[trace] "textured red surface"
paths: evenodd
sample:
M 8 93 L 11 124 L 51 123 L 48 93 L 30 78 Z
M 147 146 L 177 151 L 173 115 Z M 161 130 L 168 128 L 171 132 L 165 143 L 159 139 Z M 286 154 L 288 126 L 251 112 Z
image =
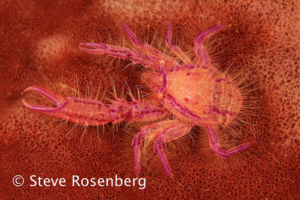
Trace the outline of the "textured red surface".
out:
M 199 2 L 179 3 L 179 1 L 153 2 L 132 1 L 125 3 L 114 1 L 58 1 L 1 1 L 0 6 L 0 48 L 0 102 L 1 106 L 0 129 L 0 199 L 35 199 L 40 198 L 67 199 L 128 198 L 165 198 L 226 199 L 295 199 L 300 197 L 300 145 L 298 104 L 300 96 L 299 90 L 300 40 L 300 9 L 297 1 L 265 1 L 261 3 L 249 1 L 216 1 L 212 3 Z M 259 97 L 258 108 L 244 119 L 247 123 L 240 125 L 240 142 L 251 142 L 251 147 L 240 156 L 225 161 L 219 160 L 207 148 L 207 140 L 205 134 L 199 130 L 195 130 L 195 143 L 185 142 L 191 151 L 176 151 L 178 156 L 169 160 L 174 173 L 174 179 L 169 179 L 154 154 L 148 170 L 143 166 L 141 176 L 147 179 L 146 189 L 140 190 L 136 187 L 105 187 L 73 187 L 69 184 L 65 187 L 29 187 L 29 176 L 33 174 L 43 177 L 65 177 L 69 183 L 72 174 L 88 178 L 112 177 L 116 174 L 121 177 L 134 177 L 133 154 L 130 145 L 132 135 L 125 133 L 121 126 L 111 134 L 105 132 L 104 137 L 93 128 L 87 129 L 81 143 L 81 136 L 85 129 L 78 128 L 71 133 L 72 138 L 65 137 L 71 128 L 72 124 L 59 129 L 59 123 L 53 123 L 44 127 L 51 119 L 25 109 L 21 101 L 24 96 L 22 92 L 28 86 L 39 85 L 63 94 L 64 90 L 59 90 L 54 85 L 73 87 L 75 75 L 80 89 L 84 94 L 87 85 L 92 88 L 97 88 L 101 80 L 105 88 L 110 88 L 110 78 L 114 78 L 116 86 L 119 90 L 126 80 L 132 88 L 141 82 L 137 74 L 131 72 L 131 67 L 121 71 L 128 62 L 101 57 L 95 57 L 79 51 L 77 46 L 81 42 L 99 42 L 123 45 L 124 31 L 121 30 L 120 21 L 126 22 L 142 41 L 155 41 L 156 46 L 165 37 L 167 21 L 173 22 L 173 40 L 192 55 L 191 49 L 193 38 L 198 32 L 205 30 L 219 23 L 224 23 L 229 26 L 209 42 L 210 51 L 214 61 L 224 70 L 232 64 L 245 78 L 245 82 L 253 83 L 254 92 L 250 96 Z M 23 175 L 26 185 L 16 188 L 12 183 L 12 178 L 18 174 Z M 37 97 L 26 94 L 30 99 Z M 160 48 L 165 49 L 163 41 Z

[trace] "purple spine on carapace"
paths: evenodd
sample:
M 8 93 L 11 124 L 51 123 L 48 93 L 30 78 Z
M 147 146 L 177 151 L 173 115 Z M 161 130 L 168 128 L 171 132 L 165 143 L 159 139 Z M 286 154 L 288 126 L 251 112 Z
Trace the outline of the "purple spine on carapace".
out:
M 238 114 L 236 112 L 232 112 L 228 110 L 223 110 L 216 108 L 218 107 L 213 106 L 212 108 L 212 112 L 214 112 L 218 114 L 223 116 L 227 116 L 227 114 L 230 116 L 234 116 Z
M 165 68 L 164 63 L 160 63 L 158 69 L 159 69 L 159 73 L 162 75 L 163 79 L 163 85 L 158 91 L 158 93 L 160 93 L 166 88 L 167 82 L 167 72 Z
M 196 114 L 195 115 L 192 111 L 178 103 L 175 99 L 175 98 L 168 94 L 167 97 L 167 98 L 172 106 L 178 111 L 185 116 L 189 118 L 198 120 L 202 118 Z

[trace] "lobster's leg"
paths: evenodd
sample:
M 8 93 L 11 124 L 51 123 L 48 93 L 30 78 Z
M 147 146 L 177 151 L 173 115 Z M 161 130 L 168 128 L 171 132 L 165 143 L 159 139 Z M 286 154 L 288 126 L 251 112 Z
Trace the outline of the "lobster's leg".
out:
M 170 167 L 167 159 L 163 151 L 163 147 L 162 143 L 165 142 L 169 142 L 179 138 L 188 133 L 192 127 L 190 124 L 178 124 L 171 126 L 159 132 L 159 133 L 155 140 L 154 145 L 154 150 L 157 155 L 158 155 L 169 177 L 172 178 L 173 176 L 172 171 Z
M 57 107 L 50 107 L 31 105 L 24 100 L 23 99 L 23 104 L 28 108 L 35 111 L 57 118 L 65 119 L 65 120 L 84 125 L 102 125 L 108 123 L 108 122 L 117 123 L 124 121 L 143 121 L 148 120 L 150 121 L 159 119 L 164 117 L 170 113 L 165 108 L 152 105 L 147 103 L 134 100 L 130 102 L 117 98 L 114 100 L 110 100 L 110 104 L 104 104 L 97 100 L 87 98 L 75 97 L 67 97 L 65 98 L 50 91 L 44 88 L 37 86 L 31 86 L 24 90 L 27 91 L 32 90 L 38 92 L 46 97 L 55 103 Z
M 205 47 L 204 46 L 203 44 L 204 40 L 214 35 L 223 29 L 225 26 L 224 24 L 220 24 L 204 32 L 200 33 L 195 37 L 194 42 L 194 51 L 196 54 L 199 60 L 198 61 L 196 64 L 201 66 L 204 61 L 204 64 L 210 64 L 210 59 Z
M 221 145 L 220 140 L 217 133 L 216 132 L 212 126 L 208 126 L 206 127 L 209 138 L 209 142 L 211 150 L 215 152 L 219 157 L 226 158 L 230 157 L 230 156 L 235 154 L 249 147 L 251 145 L 248 143 L 244 143 L 238 146 L 232 148 L 228 150 L 221 149 Z
M 161 51 L 148 44 L 142 43 L 130 29 L 125 23 L 122 23 L 122 26 L 128 35 L 133 45 L 138 49 L 139 49 L 147 54 L 148 54 L 154 57 L 158 58 L 171 65 L 178 65 L 178 62 L 173 58 L 165 54 Z
M 168 49 L 169 47 L 171 51 L 181 59 L 184 63 L 184 64 L 188 65 L 192 64 L 191 60 L 187 57 L 185 53 L 177 46 L 173 44 L 172 39 L 172 24 L 170 21 L 168 24 L 168 28 L 166 40 L 166 45 L 167 43 Z
M 135 64 L 142 64 L 144 67 L 149 68 L 153 68 L 160 60 L 161 59 L 148 55 L 144 54 L 138 51 L 133 50 L 123 47 L 119 47 L 111 45 L 104 44 L 98 43 L 82 43 L 80 44 L 79 45 L 79 49 L 88 53 L 98 55 L 107 55 L 113 57 L 124 59 L 128 59 Z
M 135 135 L 132 141 L 132 146 L 134 150 L 135 171 L 137 177 L 139 174 L 141 169 L 140 165 L 141 159 L 141 147 L 144 138 L 154 134 L 157 134 L 157 132 L 175 124 L 177 122 L 174 120 L 170 120 L 166 121 L 163 121 L 156 123 L 151 124 L 144 127 L 137 133 Z

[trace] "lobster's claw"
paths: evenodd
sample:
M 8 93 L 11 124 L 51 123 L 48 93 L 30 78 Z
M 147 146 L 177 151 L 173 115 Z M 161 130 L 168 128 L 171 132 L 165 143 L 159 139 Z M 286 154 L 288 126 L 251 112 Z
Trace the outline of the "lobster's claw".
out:
M 41 87 L 37 86 L 31 86 L 24 90 L 27 91 L 35 91 L 46 97 L 50 100 L 56 104 L 56 107 L 50 107 L 38 105 L 32 105 L 23 100 L 23 104 L 28 108 L 34 111 L 56 118 L 62 119 L 73 122 L 78 124 L 87 125 L 96 125 L 96 126 L 105 124 L 109 122 L 118 123 L 125 120 L 129 116 L 130 108 L 126 101 L 117 101 L 119 100 L 112 101 L 112 103 L 107 105 L 97 100 L 88 98 L 78 97 L 63 97 L 51 91 Z
M 23 98 L 22 100 L 24 105 L 28 108 L 35 111 L 45 114 L 49 114 L 49 113 L 61 110 L 66 104 L 68 102 L 67 99 L 51 91 L 41 87 L 37 86 L 30 86 L 24 90 L 24 92 L 32 90 L 32 91 L 36 91 L 42 95 L 46 97 L 54 103 L 55 103 L 57 107 L 49 107 L 43 106 L 37 105 L 39 106 L 28 104 Z
M 27 91 L 32 90 L 37 92 L 46 97 L 50 100 L 55 103 L 57 107 L 50 107 L 38 105 L 32 105 L 23 100 L 23 104 L 28 108 L 35 111 L 46 115 L 84 125 L 90 125 L 95 126 L 102 125 L 106 124 L 110 122 L 114 123 L 119 123 L 122 121 L 138 121 L 147 116 L 148 120 L 165 117 L 169 113 L 166 109 L 151 105 L 145 102 L 128 102 L 122 99 L 116 97 L 115 100 L 110 100 L 110 104 L 105 104 L 100 101 L 93 99 L 81 97 L 63 97 L 51 91 L 38 86 L 31 86 L 24 90 Z

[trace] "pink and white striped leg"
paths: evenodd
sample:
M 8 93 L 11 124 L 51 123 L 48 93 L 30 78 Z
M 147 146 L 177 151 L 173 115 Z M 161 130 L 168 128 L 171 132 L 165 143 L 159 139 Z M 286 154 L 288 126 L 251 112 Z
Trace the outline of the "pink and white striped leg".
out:
M 155 140 L 154 145 L 154 150 L 155 152 L 159 157 L 161 161 L 162 162 L 167 174 L 171 179 L 173 176 L 172 171 L 170 167 L 167 159 L 163 151 L 163 147 L 162 143 L 165 142 L 169 142 L 179 138 L 188 133 L 192 127 L 190 124 L 178 124 L 167 128 L 160 132 Z
M 181 49 L 177 46 L 173 44 L 172 39 L 172 24 L 170 21 L 168 24 L 168 28 L 166 40 L 166 43 L 169 49 L 176 55 L 185 63 L 183 64 L 190 65 L 193 63 L 191 61 Z
M 159 157 L 168 175 L 172 178 L 172 171 L 165 156 L 163 152 L 163 148 L 162 143 L 165 142 L 169 142 L 179 138 L 189 132 L 192 127 L 191 125 L 187 124 L 183 124 L 176 120 L 171 120 L 169 121 L 165 121 L 153 124 L 147 126 L 142 128 L 140 132 L 137 133 L 133 139 L 132 144 L 132 145 L 134 149 L 135 167 L 135 171 L 137 176 L 139 175 L 140 171 L 141 150 L 141 146 L 143 139 L 144 138 L 152 134 L 157 134 L 156 138 L 154 142 L 154 150 L 155 152 Z
M 221 149 L 221 145 L 220 140 L 217 133 L 216 132 L 212 126 L 208 126 L 206 127 L 209 138 L 209 142 L 211 150 L 215 152 L 219 157 L 226 158 L 230 157 L 230 156 L 235 154 L 249 147 L 251 145 L 248 143 L 244 143 L 240 145 L 235 147 L 228 150 Z
M 151 68 L 157 64 L 160 60 L 161 59 L 148 55 L 144 54 L 138 51 L 129 49 L 124 47 L 118 47 L 111 45 L 104 44 L 98 43 L 82 43 L 80 44 L 79 45 L 79 49 L 83 51 L 91 54 L 100 55 L 107 55 L 113 57 L 124 59 L 128 59 L 135 64 L 141 64 L 145 67 L 147 68 Z
M 134 159 L 135 165 L 134 165 L 136 176 L 138 176 L 140 172 L 141 168 L 140 164 L 141 160 L 141 147 L 144 138 L 152 134 L 154 134 L 161 129 L 171 126 L 169 125 L 175 123 L 172 121 L 161 121 L 163 122 L 154 123 L 144 127 L 137 133 L 135 135 L 132 141 L 132 146 L 134 150 Z
M 210 64 L 210 59 L 205 47 L 204 47 L 203 43 L 205 40 L 206 39 L 214 35 L 223 29 L 225 26 L 224 24 L 220 24 L 204 32 L 199 33 L 195 38 L 194 41 L 194 51 L 196 54 L 199 60 L 198 61 L 196 64 L 201 65 L 203 61 L 206 64 Z
M 178 62 L 173 58 L 165 54 L 161 51 L 148 44 L 142 43 L 130 29 L 125 23 L 122 23 L 122 26 L 128 35 L 133 45 L 138 49 L 139 49 L 147 54 L 148 54 L 159 59 L 172 65 L 178 65 Z

